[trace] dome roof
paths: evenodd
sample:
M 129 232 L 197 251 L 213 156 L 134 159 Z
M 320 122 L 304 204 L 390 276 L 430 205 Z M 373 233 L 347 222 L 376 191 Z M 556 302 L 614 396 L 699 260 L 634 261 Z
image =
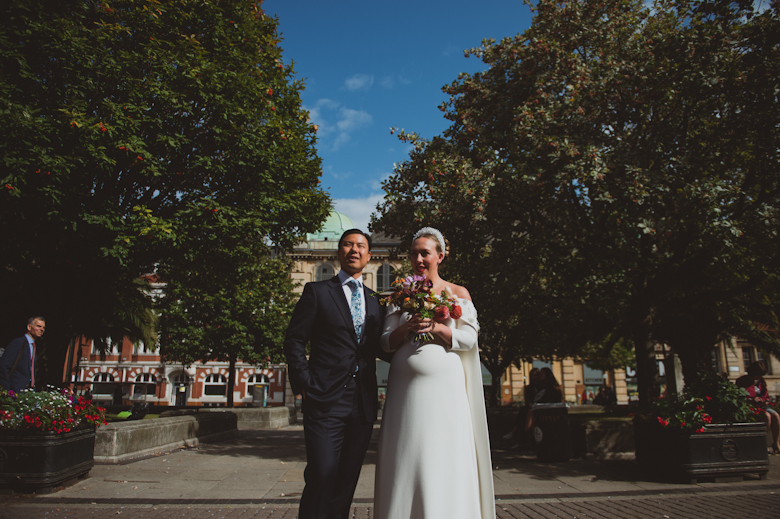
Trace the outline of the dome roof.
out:
M 347 216 L 334 210 L 332 210 L 326 220 L 321 231 L 307 234 L 306 239 L 308 241 L 325 240 L 338 242 L 344 231 L 355 228 L 355 226 L 351 219 Z

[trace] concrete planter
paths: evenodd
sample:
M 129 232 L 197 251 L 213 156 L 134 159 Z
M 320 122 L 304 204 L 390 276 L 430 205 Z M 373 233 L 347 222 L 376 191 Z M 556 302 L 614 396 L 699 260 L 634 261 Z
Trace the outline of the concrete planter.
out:
M 769 468 L 768 454 L 766 447 L 766 425 L 761 423 L 718 424 L 706 425 L 703 433 L 684 433 L 662 427 L 658 424 L 635 422 L 634 427 L 636 450 L 636 460 L 640 466 L 667 479 L 694 483 L 701 479 L 707 479 L 738 476 L 753 473 L 764 479 Z
M 43 494 L 50 493 L 56 488 L 76 479 L 86 477 L 94 464 L 93 455 L 96 434 L 94 426 L 59 434 L 52 432 L 20 431 L 0 431 L 0 487 L 14 492 Z
M 98 430 L 94 453 L 95 462 L 103 464 L 114 464 L 179 448 L 195 446 L 204 441 L 213 441 L 231 438 L 238 436 L 235 413 L 224 412 L 200 413 L 196 415 L 173 416 L 151 420 L 142 420 L 112 423 L 102 427 Z

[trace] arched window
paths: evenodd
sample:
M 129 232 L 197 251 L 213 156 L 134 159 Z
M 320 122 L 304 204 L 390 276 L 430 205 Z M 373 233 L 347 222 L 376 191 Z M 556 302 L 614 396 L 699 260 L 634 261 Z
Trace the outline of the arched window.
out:
M 114 390 L 115 384 L 113 384 L 114 378 L 112 374 L 108 373 L 99 373 L 94 375 L 93 380 L 93 387 L 92 389 L 93 395 L 112 395 Z
M 209 396 L 226 396 L 227 381 L 224 375 L 218 374 L 209 374 L 204 381 L 204 395 Z
M 334 269 L 330 264 L 326 263 L 320 263 L 316 268 L 316 273 L 315 280 L 318 281 L 328 280 L 334 276 Z
M 185 385 L 189 383 L 189 377 L 187 373 L 183 372 L 178 372 L 177 374 L 171 377 L 169 377 L 172 384 L 185 384 Z
M 252 390 L 251 388 L 256 384 L 265 383 L 265 384 L 269 383 L 269 377 L 263 374 L 257 373 L 256 374 L 250 375 L 247 381 L 247 394 L 251 394 Z
M 136 376 L 133 392 L 133 398 L 139 398 L 145 395 L 154 397 L 156 388 L 155 379 L 153 375 L 149 373 L 143 373 Z
M 377 291 L 382 292 L 388 290 L 392 288 L 392 283 L 395 279 L 395 274 L 394 276 L 395 269 L 386 262 L 379 267 L 377 275 Z
M 247 384 L 251 385 L 259 383 L 269 383 L 269 379 L 267 375 L 258 373 L 258 374 L 251 375 L 248 379 Z

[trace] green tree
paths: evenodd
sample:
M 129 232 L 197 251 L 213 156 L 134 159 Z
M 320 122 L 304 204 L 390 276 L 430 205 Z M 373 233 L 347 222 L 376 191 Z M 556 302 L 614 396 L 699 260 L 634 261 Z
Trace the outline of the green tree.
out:
M 630 339 L 636 355 L 641 399 L 645 401 L 658 392 L 654 343 L 666 339 L 683 358 L 687 375 L 700 363 L 703 341 L 710 349 L 719 335 L 737 329 L 756 330 L 756 319 L 777 319 L 767 308 L 767 282 L 778 269 L 778 238 L 780 113 L 778 98 L 780 13 L 776 1 L 759 14 L 747 3 L 698 1 L 656 2 L 649 8 L 639 1 L 541 1 L 537 3 L 533 25 L 523 34 L 497 42 L 490 40 L 469 52 L 485 62 L 486 71 L 462 75 L 444 90 L 451 98 L 441 107 L 452 126 L 428 143 L 412 136 L 418 147 L 387 183 L 382 219 L 414 216 L 435 224 L 455 221 L 477 248 L 497 257 L 491 262 L 472 262 L 470 269 L 481 268 L 487 292 L 496 294 L 504 283 L 525 293 L 529 302 L 539 297 L 540 305 L 526 305 L 523 320 L 557 328 L 553 336 L 544 331 L 542 346 L 551 351 L 576 351 L 586 344 L 619 344 L 619 338 Z M 671 325 L 671 316 L 690 313 L 683 326 Z M 692 344 L 688 326 L 695 322 L 701 339 Z M 766 337 L 766 347 L 777 349 L 778 343 Z M 513 285 L 510 276 L 528 286 Z
M 188 366 L 196 362 L 225 361 L 229 363 L 229 374 L 227 388 L 227 406 L 232 407 L 236 372 L 235 365 L 238 360 L 260 366 L 283 362 L 282 345 L 288 321 L 296 300 L 288 262 L 281 258 L 259 257 L 249 254 L 251 248 L 232 249 L 221 246 L 216 240 L 206 238 L 192 248 L 187 261 L 160 267 L 163 277 L 170 280 L 157 304 L 162 316 L 160 330 L 161 353 L 166 361 Z
M 153 271 L 155 262 L 173 263 L 186 254 L 181 250 L 209 228 L 209 222 L 223 213 L 242 215 L 242 225 L 219 227 L 221 243 L 227 247 L 246 239 L 287 249 L 304 233 L 314 231 L 327 214 L 329 199 L 319 187 L 320 162 L 314 151 L 315 131 L 300 103 L 301 81 L 295 78 L 293 66 L 283 61 L 276 21 L 249 0 L 120 0 L 109 2 L 74 0 L 51 2 L 9 0 L 0 10 L 0 148 L 2 152 L 0 222 L 4 237 L 0 245 L 0 282 L 5 289 L 1 310 L 4 334 L 16 335 L 29 315 L 42 314 L 47 318 L 47 345 L 42 354 L 43 381 L 55 383 L 60 380 L 67 341 L 76 336 L 101 337 L 108 322 L 116 329 L 130 328 L 123 315 L 132 281 Z
M 468 287 L 479 313 L 481 361 L 492 375 L 493 384 L 489 396 L 489 405 L 500 405 L 501 377 L 512 363 L 525 358 L 563 356 L 570 354 L 584 329 L 593 326 L 595 322 L 582 318 L 576 333 L 566 336 L 561 317 L 567 302 L 563 297 L 558 279 L 545 277 L 543 263 L 545 255 L 539 250 L 548 244 L 541 240 L 536 240 L 516 222 L 517 238 L 510 241 L 502 240 L 497 225 L 506 226 L 499 215 L 493 216 L 486 199 L 493 181 L 483 168 L 474 167 L 449 140 L 438 137 L 429 142 L 414 134 L 401 132 L 399 138 L 414 145 L 409 160 L 397 166 L 395 174 L 385 184 L 386 198 L 371 225 L 391 235 L 403 237 L 402 243 L 408 244 L 414 232 L 423 225 L 433 225 L 440 229 L 450 243 L 450 254 L 441 267 L 442 277 Z M 568 312 L 567 319 L 574 319 L 574 313 Z M 501 203 L 511 203 L 511 196 Z

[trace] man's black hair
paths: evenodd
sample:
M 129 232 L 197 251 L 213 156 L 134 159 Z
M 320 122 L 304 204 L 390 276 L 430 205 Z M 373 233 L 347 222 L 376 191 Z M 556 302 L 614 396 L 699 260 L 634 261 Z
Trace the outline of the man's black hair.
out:
M 344 232 L 339 240 L 338 245 L 339 249 L 341 247 L 342 243 L 346 236 L 350 235 L 357 234 L 363 235 L 366 239 L 368 243 L 368 249 L 371 250 L 372 240 L 371 235 L 359 229 L 349 229 Z

